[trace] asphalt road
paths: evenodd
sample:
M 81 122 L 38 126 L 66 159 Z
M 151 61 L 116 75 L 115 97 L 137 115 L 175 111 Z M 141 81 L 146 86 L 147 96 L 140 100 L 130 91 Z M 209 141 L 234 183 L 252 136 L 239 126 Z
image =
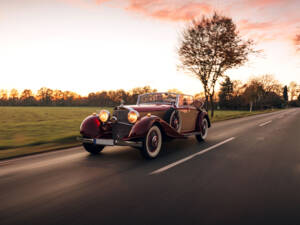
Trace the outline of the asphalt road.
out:
M 300 109 L 290 109 L 284 111 L 215 123 L 209 131 L 209 136 L 205 143 L 198 144 L 194 137 L 186 140 L 176 140 L 166 144 L 164 153 L 155 161 L 145 161 L 135 149 L 127 147 L 108 147 L 98 156 L 91 156 L 80 147 L 4 161 L 0 161 L 0 224 L 44 224 L 115 224 L 119 225 L 178 224 L 224 224 L 228 225 L 239 224 L 280 224 L 285 225 L 300 224 Z

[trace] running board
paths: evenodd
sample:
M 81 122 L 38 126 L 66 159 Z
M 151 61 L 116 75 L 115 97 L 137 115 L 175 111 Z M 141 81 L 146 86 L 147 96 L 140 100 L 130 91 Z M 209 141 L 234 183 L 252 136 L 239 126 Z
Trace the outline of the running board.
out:
M 187 137 L 195 135 L 199 135 L 202 133 L 200 132 L 193 132 L 191 133 L 187 133 L 181 134 L 185 137 Z

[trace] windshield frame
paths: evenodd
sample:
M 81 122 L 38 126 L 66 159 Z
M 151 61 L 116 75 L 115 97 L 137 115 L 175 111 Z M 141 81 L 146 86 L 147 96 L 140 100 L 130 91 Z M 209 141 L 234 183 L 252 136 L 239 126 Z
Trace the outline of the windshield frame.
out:
M 147 93 L 138 95 L 137 104 L 138 105 L 150 105 L 152 104 L 165 105 L 163 104 L 168 105 L 172 105 L 172 102 L 154 102 L 144 103 L 140 103 L 141 97 L 147 95 L 163 94 L 174 95 L 176 96 L 175 103 L 176 106 L 178 106 L 179 96 L 180 95 L 175 93 L 161 92 L 156 92 L 154 93 Z

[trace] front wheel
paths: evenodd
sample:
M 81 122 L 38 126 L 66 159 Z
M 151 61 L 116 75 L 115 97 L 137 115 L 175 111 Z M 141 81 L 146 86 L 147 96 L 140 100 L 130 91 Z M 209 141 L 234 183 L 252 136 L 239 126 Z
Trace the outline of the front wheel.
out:
M 85 150 L 92 154 L 98 154 L 103 150 L 105 146 L 101 145 L 96 145 L 89 143 L 83 143 L 83 148 L 84 146 Z
M 206 118 L 204 118 L 201 125 L 201 131 L 199 135 L 196 135 L 196 138 L 198 142 L 201 142 L 205 140 L 208 134 L 208 122 Z
M 159 154 L 161 150 L 162 146 L 162 134 L 160 128 L 157 126 L 155 125 L 151 127 L 147 133 L 147 134 L 143 141 L 143 146 L 141 150 L 142 155 L 146 158 L 148 159 L 152 159 L 156 158 Z

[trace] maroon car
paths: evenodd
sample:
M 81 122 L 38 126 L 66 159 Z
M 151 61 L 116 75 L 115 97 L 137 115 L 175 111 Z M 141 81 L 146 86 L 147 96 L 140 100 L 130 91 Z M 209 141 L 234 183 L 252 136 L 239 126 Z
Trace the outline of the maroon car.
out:
M 106 110 L 101 110 L 99 114 L 94 114 L 87 117 L 82 123 L 80 127 L 81 136 L 77 139 L 82 142 L 85 149 L 92 154 L 98 154 L 106 146 L 112 146 L 116 145 L 123 146 L 131 146 L 139 148 L 143 156 L 149 159 L 156 158 L 161 151 L 163 141 L 176 138 L 185 138 L 194 135 L 199 142 L 203 141 L 207 136 L 210 125 L 210 121 L 207 113 L 202 107 L 202 103 L 194 100 L 192 96 L 188 95 L 169 93 L 147 93 L 149 94 L 138 95 L 137 105 L 122 105 L 115 107 L 112 114 Z

